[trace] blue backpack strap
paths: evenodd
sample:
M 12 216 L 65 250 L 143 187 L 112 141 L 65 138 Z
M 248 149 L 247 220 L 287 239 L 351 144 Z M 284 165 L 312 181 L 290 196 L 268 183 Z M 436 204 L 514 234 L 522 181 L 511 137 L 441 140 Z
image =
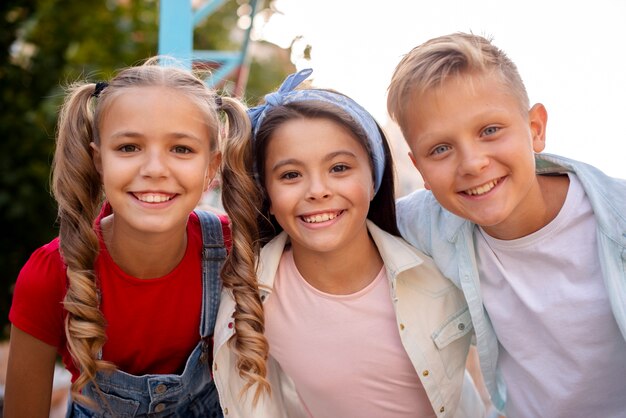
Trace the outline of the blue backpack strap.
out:
M 203 243 L 202 260 L 203 295 L 200 331 L 202 337 L 207 337 L 213 335 L 220 299 L 222 287 L 222 282 L 219 274 L 227 253 L 224 243 L 222 228 L 222 224 L 218 216 L 210 212 L 199 210 L 195 210 L 201 225 Z

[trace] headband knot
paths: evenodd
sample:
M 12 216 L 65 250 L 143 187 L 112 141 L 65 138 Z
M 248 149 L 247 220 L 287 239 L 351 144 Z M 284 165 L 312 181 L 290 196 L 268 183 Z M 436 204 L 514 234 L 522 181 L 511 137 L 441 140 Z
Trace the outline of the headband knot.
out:
M 297 102 L 312 101 L 320 101 L 329 103 L 347 112 L 357 124 L 361 126 L 366 134 L 373 165 L 375 191 L 377 192 L 382 182 L 385 164 L 385 154 L 381 132 L 376 122 L 370 113 L 352 99 L 342 94 L 330 91 L 317 89 L 307 89 L 295 90 L 298 86 L 312 74 L 313 69 L 305 69 L 288 76 L 276 92 L 266 95 L 264 104 L 248 109 L 248 113 L 252 126 L 254 141 L 259 129 L 268 111 L 275 107 Z M 255 177 L 258 177 L 258 172 L 255 166 Z

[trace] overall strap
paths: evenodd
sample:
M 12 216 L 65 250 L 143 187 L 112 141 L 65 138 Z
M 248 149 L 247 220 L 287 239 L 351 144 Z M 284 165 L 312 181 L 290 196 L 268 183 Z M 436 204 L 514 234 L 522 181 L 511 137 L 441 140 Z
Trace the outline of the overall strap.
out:
M 219 273 L 227 253 L 224 243 L 222 228 L 222 224 L 218 216 L 210 212 L 199 210 L 195 210 L 201 225 L 203 243 L 202 262 L 203 298 L 200 331 L 201 336 L 205 337 L 213 335 L 218 310 L 222 287 L 222 282 Z

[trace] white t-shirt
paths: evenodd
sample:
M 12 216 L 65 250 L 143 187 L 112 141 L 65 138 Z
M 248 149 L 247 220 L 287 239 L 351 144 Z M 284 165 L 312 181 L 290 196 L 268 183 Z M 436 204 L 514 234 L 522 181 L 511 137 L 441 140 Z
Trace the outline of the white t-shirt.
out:
M 294 263 L 291 249 L 283 253 L 272 293 L 264 305 L 266 326 L 265 332 L 270 348 L 270 354 L 281 366 L 285 373 L 293 379 L 299 395 L 313 418 L 399 418 L 436 417 L 417 374 L 401 343 L 385 269 L 364 289 L 349 295 L 331 295 L 315 289 L 301 276 Z
M 479 227 L 475 232 L 483 302 L 500 342 L 498 364 L 507 386 L 507 418 L 535 418 L 539 417 L 560 418 L 626 418 L 626 344 L 613 316 L 601 272 L 597 250 L 595 218 L 589 202 L 576 176 L 572 175 L 565 203 L 555 219 L 536 233 L 514 240 L 499 240 L 489 236 Z

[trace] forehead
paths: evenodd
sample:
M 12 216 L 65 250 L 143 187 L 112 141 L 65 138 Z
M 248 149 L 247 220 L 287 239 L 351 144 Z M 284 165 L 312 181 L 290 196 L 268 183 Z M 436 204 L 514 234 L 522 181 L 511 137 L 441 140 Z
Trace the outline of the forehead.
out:
M 124 130 L 142 132 L 146 134 L 153 134 L 167 132 L 189 132 L 196 136 L 210 135 L 209 131 L 210 121 L 206 113 L 192 96 L 172 88 L 158 86 L 132 87 L 118 90 L 114 95 L 108 97 L 108 101 L 104 103 L 99 116 L 98 125 L 102 135 L 110 131 Z
M 442 83 L 423 91 L 412 95 L 408 104 L 408 111 L 403 130 L 408 139 L 415 139 L 417 135 L 455 128 L 457 124 L 478 123 L 491 116 L 523 115 L 527 113 L 522 106 L 519 98 L 501 76 L 488 74 L 474 74 L 451 76 Z
M 138 86 L 130 87 L 120 88 L 103 103 L 105 112 L 109 112 L 118 108 L 134 107 L 140 110 L 150 107 L 154 107 L 163 104 L 171 108 L 182 106 L 188 108 L 195 108 L 199 111 L 199 102 L 190 94 L 174 88 L 163 86 Z
M 266 159 L 281 158 L 291 155 L 310 158 L 317 157 L 342 149 L 349 150 L 360 157 L 369 158 L 364 145 L 358 137 L 342 124 L 329 118 L 299 118 L 286 121 L 276 128 L 268 140 Z

